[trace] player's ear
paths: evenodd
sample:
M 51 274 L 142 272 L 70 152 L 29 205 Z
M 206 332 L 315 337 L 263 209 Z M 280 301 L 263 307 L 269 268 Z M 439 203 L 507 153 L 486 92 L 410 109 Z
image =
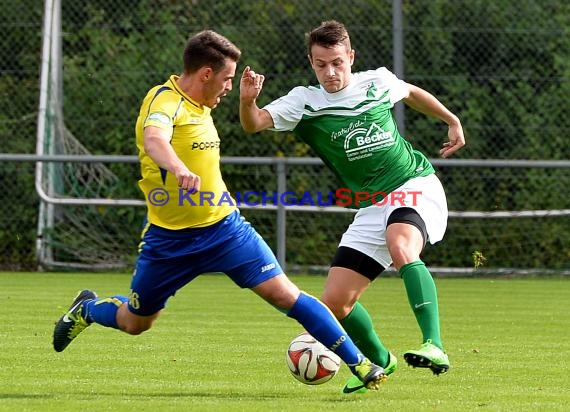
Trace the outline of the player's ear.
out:
M 200 74 L 200 79 L 204 82 L 205 82 L 209 80 L 213 77 L 214 73 L 211 67 L 207 66 L 205 66 L 200 69 L 201 73 Z
M 311 67 L 313 67 L 313 62 L 311 54 L 308 54 L 307 56 L 310 63 Z
M 349 53 L 349 55 L 350 65 L 352 66 L 354 62 L 355 56 L 355 50 L 353 49 L 351 49 Z

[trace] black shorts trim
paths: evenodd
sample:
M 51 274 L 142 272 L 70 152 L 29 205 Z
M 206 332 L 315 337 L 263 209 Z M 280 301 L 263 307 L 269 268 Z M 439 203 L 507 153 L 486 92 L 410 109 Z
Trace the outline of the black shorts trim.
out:
M 372 258 L 357 250 L 344 246 L 340 246 L 337 251 L 332 261 L 331 266 L 341 267 L 353 270 L 364 276 L 372 281 L 378 277 L 385 269 L 382 265 Z
M 422 235 L 424 242 L 424 246 L 427 244 L 428 236 L 426 226 L 424 221 L 416 210 L 408 207 L 403 207 L 397 209 L 393 211 L 389 217 L 387 222 L 387 226 L 394 223 L 404 223 L 412 225 L 418 228 Z

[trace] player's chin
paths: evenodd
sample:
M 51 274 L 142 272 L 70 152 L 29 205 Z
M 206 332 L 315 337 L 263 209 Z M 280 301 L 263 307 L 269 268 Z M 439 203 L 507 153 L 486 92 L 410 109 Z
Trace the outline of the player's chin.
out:
M 221 101 L 221 99 L 220 98 L 216 98 L 216 99 L 209 102 L 205 105 L 211 109 L 213 109 L 218 106 L 218 105 Z
M 223 96 L 219 96 L 217 97 L 216 97 L 212 104 L 211 108 L 213 108 L 217 107 L 220 103 L 222 99 L 222 97 L 225 97 Z
M 325 90 L 329 93 L 334 93 L 339 91 L 340 89 L 341 91 L 341 86 L 340 82 L 327 82 L 323 85 Z

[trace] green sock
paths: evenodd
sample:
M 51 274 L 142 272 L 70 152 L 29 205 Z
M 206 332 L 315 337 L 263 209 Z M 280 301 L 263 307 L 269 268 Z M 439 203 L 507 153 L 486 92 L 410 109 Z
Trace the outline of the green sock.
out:
M 438 304 L 437 292 L 435 284 L 430 272 L 422 261 L 417 261 L 404 265 L 400 268 L 399 272 L 404 282 L 410 305 L 414 313 L 423 335 L 423 341 L 431 340 L 432 344 L 436 345 L 443 350 L 443 345 L 441 341 Z
M 352 310 L 344 319 L 339 321 L 354 342 L 364 355 L 374 363 L 383 367 L 387 366 L 389 359 L 389 352 L 382 343 L 374 328 L 371 317 L 365 308 L 357 301 Z

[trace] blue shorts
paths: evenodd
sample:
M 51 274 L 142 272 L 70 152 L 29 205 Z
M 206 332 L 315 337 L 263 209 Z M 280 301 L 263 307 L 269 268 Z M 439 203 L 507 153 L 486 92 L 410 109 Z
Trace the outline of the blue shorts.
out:
M 267 244 L 249 223 L 240 214 L 238 210 L 218 222 L 208 227 L 182 230 L 170 230 L 151 225 L 142 237 L 141 248 L 131 283 L 131 294 L 129 298 L 129 310 L 137 315 L 148 316 L 156 313 L 165 307 L 166 301 L 180 289 L 201 274 L 216 272 L 224 273 L 242 288 L 252 288 L 267 280 L 276 276 L 283 272 L 274 254 Z

